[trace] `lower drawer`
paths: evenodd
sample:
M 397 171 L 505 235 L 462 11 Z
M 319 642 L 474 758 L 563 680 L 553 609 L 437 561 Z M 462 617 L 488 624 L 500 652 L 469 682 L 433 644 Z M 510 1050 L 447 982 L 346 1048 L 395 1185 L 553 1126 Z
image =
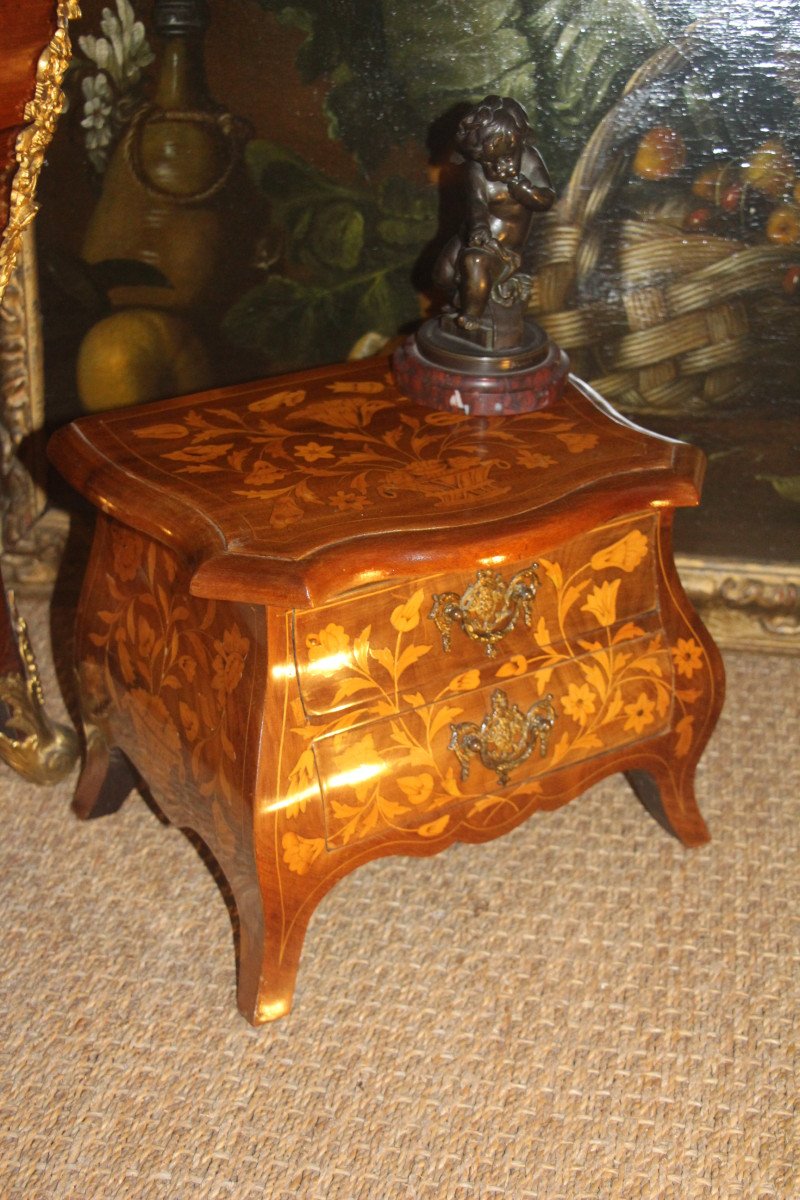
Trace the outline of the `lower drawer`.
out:
M 518 678 L 498 678 L 495 684 L 410 708 L 354 728 L 320 734 L 312 743 L 325 820 L 327 850 L 362 841 L 385 829 L 411 830 L 426 838 L 443 833 L 456 809 L 468 815 L 495 795 L 555 770 L 664 731 L 668 727 L 672 698 L 672 661 L 659 633 L 607 646 Z

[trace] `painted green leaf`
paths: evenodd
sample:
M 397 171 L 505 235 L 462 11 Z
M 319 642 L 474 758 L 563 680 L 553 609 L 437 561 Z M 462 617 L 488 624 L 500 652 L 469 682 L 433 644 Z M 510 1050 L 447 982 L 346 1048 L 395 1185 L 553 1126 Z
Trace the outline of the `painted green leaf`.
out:
M 401 218 L 411 221 L 435 221 L 437 213 L 437 204 L 435 188 L 420 188 L 414 185 L 407 179 L 401 176 L 392 175 L 382 182 L 377 193 L 377 204 L 382 215 L 391 218 Z
M 373 330 L 391 336 L 397 334 L 403 326 L 419 316 L 419 299 L 411 284 L 409 266 L 376 272 L 361 292 L 355 312 L 355 323 L 362 333 Z
M 402 177 L 393 176 L 382 182 L 376 198 L 380 215 L 377 225 L 377 231 L 380 238 L 390 246 L 417 248 L 418 252 L 433 236 L 436 230 L 438 197 L 435 188 L 418 188 Z
M 532 11 L 525 22 L 544 67 L 557 126 L 592 128 L 602 114 L 618 96 L 635 69 L 665 41 L 661 27 L 646 5 L 635 0 L 606 0 L 599 4 L 594 0 L 547 0 Z
M 391 145 L 402 143 L 410 134 L 423 135 L 424 131 L 404 96 L 402 85 L 388 71 L 384 63 L 376 67 L 374 75 L 369 75 L 362 60 L 354 70 L 348 64 L 336 69 L 332 76 L 333 85 L 325 101 L 324 109 L 331 138 L 340 139 L 366 169 L 372 169 L 382 161 Z
M 331 137 L 341 139 L 367 168 L 382 161 L 389 147 L 412 135 L 424 139 L 428 124 L 456 103 L 493 92 L 516 95 L 532 112 L 535 108 L 535 70 L 528 37 L 519 28 L 521 0 L 475 0 L 463 5 L 443 0 L 347 0 L 346 4 L 323 0 L 307 0 L 301 5 L 287 6 L 280 0 L 260 0 L 261 4 L 308 34 L 297 56 L 297 65 L 306 81 L 324 76 L 329 84 L 325 105 Z
M 349 271 L 356 267 L 360 259 L 364 241 L 364 217 L 357 207 L 349 201 L 336 201 L 320 208 L 314 215 L 310 225 L 308 244 L 311 255 L 327 266 L 345 271 Z
M 319 204 L 337 199 L 353 200 L 355 196 L 349 189 L 337 184 L 296 155 L 263 139 L 252 139 L 246 146 L 245 159 L 249 174 L 255 183 L 269 199 L 275 219 L 286 224 L 300 211 Z
M 450 0 L 383 0 L 383 28 L 388 62 L 395 76 L 402 81 L 406 94 L 417 112 L 426 122 L 438 118 L 453 103 L 479 99 L 488 93 L 512 94 L 532 112 L 535 107 L 535 72 L 528 40 L 517 26 L 521 10 L 520 0 L 473 0 L 469 5 L 455 4 Z
M 760 475 L 756 477 L 761 480 L 770 482 L 777 493 L 783 499 L 793 503 L 800 504 L 800 475 L 785 476 L 773 475 Z
M 390 270 L 382 269 L 348 278 L 335 285 L 324 286 L 273 276 L 241 297 L 226 314 L 224 332 L 233 345 L 260 354 L 271 369 L 288 371 L 319 363 L 343 360 L 359 337 L 372 330 L 391 335 L 418 314 L 418 302 L 409 278 L 410 264 Z
M 332 319 L 331 304 L 323 290 L 274 275 L 241 297 L 226 314 L 223 329 L 231 344 L 261 354 L 266 362 L 277 369 L 291 370 L 325 361 L 326 355 L 317 335 L 319 329 Z

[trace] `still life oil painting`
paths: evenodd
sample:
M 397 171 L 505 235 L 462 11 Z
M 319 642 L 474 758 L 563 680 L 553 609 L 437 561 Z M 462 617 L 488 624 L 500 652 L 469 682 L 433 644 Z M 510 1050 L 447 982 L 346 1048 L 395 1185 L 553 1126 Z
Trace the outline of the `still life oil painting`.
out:
M 637 423 L 702 445 L 710 459 L 701 521 L 689 515 L 678 532 L 688 553 L 797 563 L 800 492 L 800 125 L 800 1 L 768 0 L 719 6 L 705 0 L 409 0 L 285 1 L 84 0 L 66 87 L 69 100 L 42 181 L 38 234 L 50 425 L 110 404 L 129 404 L 376 352 L 433 311 L 432 265 L 452 225 L 452 198 L 458 173 L 450 139 L 459 111 L 488 94 L 515 97 L 526 109 L 555 189 L 557 202 L 539 218 L 531 315 L 570 356 L 572 368 Z

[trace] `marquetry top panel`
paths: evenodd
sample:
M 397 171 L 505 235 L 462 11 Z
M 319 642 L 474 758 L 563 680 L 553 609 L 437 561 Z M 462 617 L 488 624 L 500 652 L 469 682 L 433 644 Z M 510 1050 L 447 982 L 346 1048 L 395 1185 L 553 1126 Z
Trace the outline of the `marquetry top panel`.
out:
M 467 548 L 501 559 L 521 553 L 532 523 L 563 539 L 623 512 L 697 503 L 703 456 L 692 448 L 640 431 L 617 416 L 580 384 L 570 383 L 558 407 L 528 414 L 485 418 L 433 411 L 411 403 L 396 391 L 386 359 L 373 359 L 81 419 L 55 436 L 50 453 L 62 473 L 90 500 L 122 521 L 185 552 L 198 564 L 193 587 L 197 594 L 284 603 L 314 602 L 400 574 L 459 567 Z

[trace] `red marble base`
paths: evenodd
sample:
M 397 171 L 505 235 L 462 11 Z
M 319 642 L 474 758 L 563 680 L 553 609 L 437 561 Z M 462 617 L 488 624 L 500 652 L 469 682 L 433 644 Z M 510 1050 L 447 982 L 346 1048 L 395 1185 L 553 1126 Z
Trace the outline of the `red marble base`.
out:
M 393 356 L 393 367 L 398 388 L 413 401 L 435 409 L 487 416 L 527 412 L 552 406 L 560 397 L 569 371 L 569 357 L 554 343 L 550 341 L 545 357 L 535 367 L 490 375 L 466 374 L 434 364 L 421 354 L 412 335 L 400 346 Z

